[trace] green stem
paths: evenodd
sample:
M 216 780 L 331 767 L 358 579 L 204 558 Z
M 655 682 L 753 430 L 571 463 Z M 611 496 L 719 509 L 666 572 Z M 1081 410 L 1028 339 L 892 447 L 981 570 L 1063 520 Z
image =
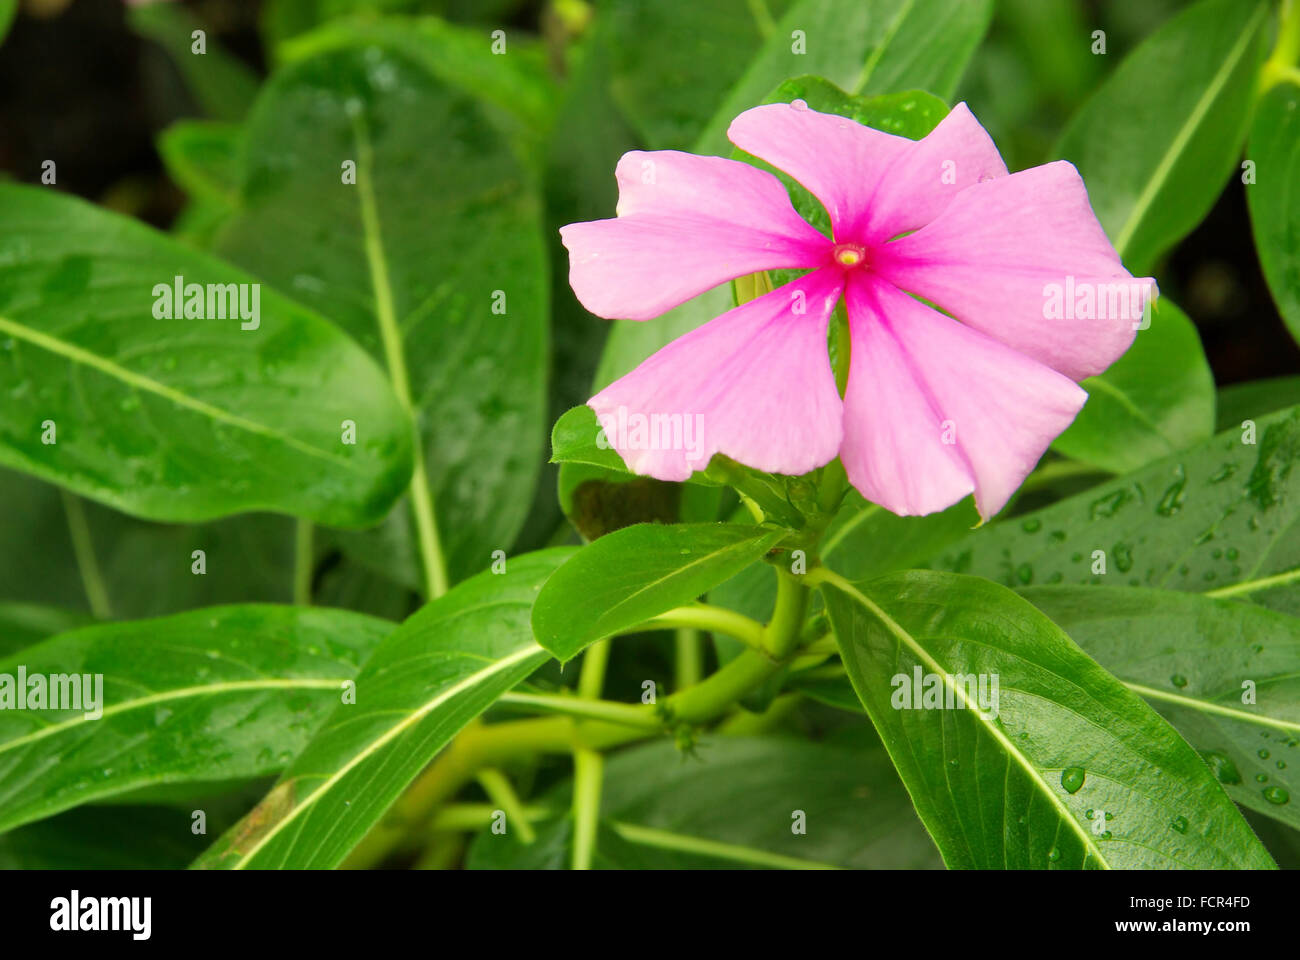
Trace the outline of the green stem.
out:
M 530 846 L 536 839 L 536 834 L 525 811 L 525 807 L 508 779 L 500 770 L 492 768 L 478 770 L 477 779 L 488 796 L 506 815 L 507 824 L 513 824 L 517 830 L 522 842 Z
M 571 865 L 573 870 L 586 870 L 591 868 L 595 851 L 602 786 L 603 768 L 603 757 L 598 751 L 586 748 L 578 748 L 574 753 L 574 787 L 573 804 L 574 830 Z
M 603 776 L 603 758 L 600 753 L 586 745 L 576 745 L 573 750 L 574 774 L 572 809 L 574 824 L 571 867 L 575 870 L 591 869 L 596 845 Z M 602 692 L 611 646 L 611 640 L 603 640 L 589 646 L 585 651 L 577 688 L 578 696 L 585 699 L 598 699 Z M 587 724 L 579 724 L 577 729 L 581 735 Z
M 599 720 L 649 731 L 662 729 L 663 723 L 642 707 L 605 700 L 560 694 L 532 694 L 511 692 L 499 698 L 498 703 L 529 708 L 539 713 L 559 715 L 586 720 Z
M 785 659 L 798 644 L 808 600 L 808 590 L 797 576 L 777 567 L 777 597 L 772 618 L 764 632 L 764 647 L 776 660 Z
M 1262 96 L 1278 83 L 1287 82 L 1300 86 L 1300 69 L 1296 66 L 1300 57 L 1300 0 L 1284 0 L 1281 9 L 1277 39 L 1274 49 L 1264 64 L 1261 72 L 1258 96 Z
M 453 832 L 476 832 L 491 826 L 497 806 L 489 803 L 459 803 L 446 805 L 438 811 L 431 824 L 432 833 Z M 539 805 L 524 805 L 520 811 L 520 816 L 530 824 L 554 815 L 555 811 Z
M 293 599 L 294 604 L 302 606 L 310 606 L 312 601 L 312 578 L 314 565 L 313 524 L 310 520 L 299 518 L 296 523 L 295 536 L 295 549 Z
M 367 134 L 358 118 L 356 128 L 358 154 L 357 189 L 360 202 L 365 248 L 374 290 L 375 310 L 389 374 L 399 402 L 413 420 L 413 471 L 410 489 L 411 502 L 424 573 L 427 599 L 432 600 L 444 595 L 448 588 L 448 579 L 437 528 L 433 500 L 426 469 L 423 440 L 412 398 L 400 327 L 397 319 L 384 249 L 377 205 L 371 184 L 372 152 Z
M 690 627 L 680 627 L 675 631 L 674 640 L 675 646 L 674 669 L 675 690 L 681 690 L 699 683 L 703 675 L 703 660 L 702 637 L 699 631 Z
M 105 585 L 95 556 L 92 538 L 81 498 L 61 489 L 61 495 L 73 546 L 74 553 L 84 588 L 92 612 L 96 619 L 106 620 L 112 617 L 111 607 Z
M 756 649 L 762 649 L 765 628 L 756 621 L 735 612 L 719 607 L 697 603 L 673 609 L 654 618 L 626 632 L 631 633 L 654 629 L 687 627 L 705 631 L 721 633 L 735 638 Z

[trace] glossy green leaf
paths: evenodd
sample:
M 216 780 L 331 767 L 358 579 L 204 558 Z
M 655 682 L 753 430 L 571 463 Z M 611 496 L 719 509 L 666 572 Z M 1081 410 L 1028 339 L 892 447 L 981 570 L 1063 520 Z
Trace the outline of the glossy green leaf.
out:
M 551 444 L 552 450 L 551 463 L 577 463 L 600 467 L 619 473 L 629 473 L 627 466 L 617 451 L 607 444 L 601 445 L 601 428 L 594 411 L 590 407 L 583 405 L 571 409 L 561 416 L 552 429 Z
M 421 429 L 428 482 L 416 492 L 417 517 L 437 507 L 442 546 L 453 581 L 488 565 L 493 550 L 508 548 L 525 517 L 543 451 L 547 308 L 546 270 L 536 194 L 525 172 L 475 100 L 446 86 L 408 56 L 383 47 L 344 48 L 290 65 L 272 78 L 249 117 L 241 212 L 224 231 L 218 246 L 223 253 L 325 313 L 388 367 L 399 397 L 413 407 Z M 348 163 L 355 163 L 355 183 L 344 182 Z
M 693 755 L 683 755 L 669 740 L 630 748 L 609 759 L 604 770 L 601 813 L 605 821 L 598 843 L 598 866 L 623 869 L 778 868 L 840 867 L 862 869 L 919 869 L 940 867 L 934 846 L 917 820 L 906 793 L 878 742 L 866 731 L 852 729 L 823 744 L 793 739 L 714 737 L 702 741 Z M 517 831 L 498 835 L 486 830 L 475 839 L 466 862 L 470 869 L 554 869 L 568 866 L 568 832 L 543 827 L 533 848 L 519 843 Z M 560 785 L 541 804 L 567 811 L 570 785 Z M 808 832 L 794 833 L 792 812 L 803 810 Z
M 768 39 L 777 33 L 777 22 L 791 5 L 790 0 L 759 4 L 743 0 L 715 0 L 709 3 L 608 3 L 598 10 L 595 25 L 598 41 L 606 46 L 612 67 L 611 89 L 616 100 L 644 142 L 655 149 L 688 150 Z
M 418 63 L 440 81 L 491 105 L 505 121 L 507 131 L 520 126 L 534 136 L 543 132 L 551 125 L 559 91 L 548 70 L 546 53 L 541 44 L 519 31 L 508 31 L 505 55 L 494 54 L 491 39 L 481 29 L 455 25 L 433 16 L 405 17 L 390 16 L 377 19 L 337 20 L 287 42 L 277 49 L 277 55 L 286 65 L 344 49 L 377 46 L 400 53 Z
M 410 476 L 410 425 L 376 364 L 328 322 L 264 287 L 246 321 L 230 299 L 233 284 L 251 283 L 253 278 L 136 222 L 43 188 L 2 186 L 0 198 L 7 214 L 0 244 L 0 387 L 7 395 L 0 413 L 0 462 L 137 516 L 164 521 L 198 521 L 249 510 L 273 510 L 343 527 L 371 524 L 387 512 Z M 211 285 L 204 319 L 155 317 L 171 300 L 176 276 L 188 284 Z M 344 443 L 344 420 L 355 424 L 357 443 Z
M 1250 421 L 1248 428 L 1231 429 L 1192 449 L 1032 513 L 995 522 L 970 534 L 937 558 L 933 566 L 982 576 L 1015 587 L 1055 584 L 1150 587 L 1217 594 L 1251 600 L 1285 612 L 1300 612 L 1300 459 L 1300 407 Z
M 1071 426 L 1054 441 L 1053 447 L 1062 454 L 1115 473 L 1125 473 L 1211 437 L 1214 431 L 1214 380 L 1195 326 L 1179 308 L 1167 299 L 1159 299 L 1152 310 L 1149 329 L 1139 330 L 1131 348 L 1105 372 L 1082 382 L 1090 397 Z
M 1231 385 L 1221 388 L 1218 392 L 1216 407 L 1216 432 L 1240 426 L 1245 419 L 1256 419 L 1289 407 L 1300 405 L 1300 376 L 1270 378 Z
M 1300 343 L 1300 185 L 1300 92 L 1300 73 L 1293 71 L 1264 94 L 1256 106 L 1246 155 L 1254 165 L 1254 180 L 1245 187 L 1256 249 L 1263 272 L 1279 312 L 1295 339 Z
M 724 133 L 736 115 L 762 102 L 761 98 L 788 77 L 815 74 L 852 93 L 888 93 L 916 89 L 927 90 L 942 99 L 950 98 L 965 66 L 988 24 L 992 8 L 990 0 L 803 0 L 790 8 L 694 145 L 693 152 L 725 155 L 731 149 Z
M 561 548 L 510 558 L 505 575 L 484 572 L 466 581 L 413 615 L 374 652 L 356 679 L 356 700 L 339 706 L 258 807 L 214 844 L 195 865 L 213 868 L 331 868 L 340 863 L 415 776 L 459 730 L 550 657 L 533 641 L 528 617 L 540 586 L 573 551 Z
M 540 593 L 531 621 L 539 643 L 561 660 L 569 660 L 589 644 L 638 625 L 663 612 L 692 601 L 762 557 L 786 535 L 786 531 L 733 524 L 640 524 L 610 533 L 583 548 L 550 579 Z
M 823 590 L 841 654 L 854 686 L 949 868 L 999 869 L 1167 868 L 1271 868 L 1274 863 L 1200 757 L 1159 715 L 1092 660 L 1041 613 L 1011 591 L 983 579 L 914 570 L 856 586 L 844 580 Z
M 395 628 L 392 624 L 346 611 L 266 606 L 232 606 L 193 611 L 162 619 L 91 626 L 49 639 L 0 661 L 0 675 L 13 681 L 14 707 L 0 711 L 0 831 L 76 806 L 149 785 L 239 779 L 271 774 L 284 767 L 309 740 L 367 656 Z M 69 709 L 34 709 L 32 678 L 43 676 L 49 689 L 54 675 L 80 676 L 81 699 Z M 18 708 L 19 670 L 29 679 L 27 709 Z
M 1057 624 L 1092 657 L 1163 714 L 1202 755 L 1228 793 L 1238 803 L 1300 827 L 1300 748 L 1300 619 L 1235 601 L 1144 589 L 1118 589 L 1099 592 L 1083 587 L 1038 587 L 1024 591 L 1024 596 Z
M 180 5 L 172 3 L 149 3 L 129 5 L 127 16 L 132 29 L 155 42 L 164 49 L 183 77 L 193 97 L 208 116 L 220 120 L 237 121 L 243 117 L 256 95 L 258 78 L 250 67 L 221 47 L 213 30 Z M 204 51 L 200 53 L 195 50 L 194 30 L 203 30 Z
M 1137 48 L 1075 115 L 1052 153 L 1076 164 L 1086 184 L 1093 208 L 1125 264 L 1138 276 L 1150 272 L 1159 256 L 1200 223 L 1217 198 L 1236 163 L 1246 131 L 1269 5 L 1263 0 L 1201 0 L 1171 19 Z

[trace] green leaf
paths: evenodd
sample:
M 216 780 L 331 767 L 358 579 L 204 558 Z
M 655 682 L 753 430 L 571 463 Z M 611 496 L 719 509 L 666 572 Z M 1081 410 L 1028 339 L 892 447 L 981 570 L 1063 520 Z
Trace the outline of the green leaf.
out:
M 983 579 L 914 570 L 857 586 L 841 580 L 823 590 L 841 653 L 851 680 L 949 868 L 1077 869 L 1082 868 L 1271 868 L 1274 863 L 1196 752 L 1137 696 L 1085 655 L 1058 627 L 1016 594 Z M 916 674 L 928 677 L 912 695 L 933 689 L 937 700 L 924 708 L 899 709 Z
M 1034 512 L 990 524 L 952 546 L 932 565 L 945 569 L 984 576 L 1013 587 L 1061 584 L 1150 587 L 1246 598 L 1285 612 L 1300 613 L 1300 470 L 1294 469 L 1300 457 L 1300 407 L 1250 421 L 1249 429 L 1231 429 L 1194 448 Z
M 1300 181 L 1300 80 L 1295 72 L 1279 80 L 1257 103 L 1246 154 L 1255 165 L 1255 181 L 1245 186 L 1255 244 L 1263 272 L 1279 312 L 1295 340 L 1300 343 L 1300 199 L 1297 195 Z
M 1136 275 L 1148 274 L 1161 254 L 1198 225 L 1213 205 L 1238 158 L 1248 122 L 1269 5 L 1261 0 L 1201 0 L 1166 23 L 1130 54 L 1073 118 L 1052 153 L 1075 163 L 1087 185 L 1092 206 L 1120 256 Z
M 237 202 L 239 159 L 243 128 L 235 124 L 213 121 L 179 120 L 170 125 L 158 138 L 158 150 L 170 177 L 192 197 L 212 201 L 232 208 Z
M 605 822 L 598 841 L 598 867 L 667 869 L 828 866 L 857 869 L 921 869 L 941 866 L 933 844 L 919 824 L 906 793 L 880 744 L 868 732 L 853 728 L 821 744 L 786 738 L 714 737 L 703 740 L 693 754 L 684 755 L 668 740 L 633 747 L 608 759 L 604 771 L 601 814 Z M 467 858 L 468 869 L 564 868 L 568 862 L 568 833 L 559 831 L 552 841 L 545 826 L 534 849 L 517 842 L 517 831 L 499 835 L 485 830 L 474 841 Z M 551 791 L 542 805 L 567 810 L 570 783 Z M 805 834 L 792 831 L 792 811 L 803 810 L 808 828 Z
M 378 19 L 357 18 L 332 21 L 307 34 L 293 38 L 276 49 L 277 57 L 284 65 L 351 48 L 378 47 L 400 53 L 427 70 L 442 83 L 473 95 L 493 108 L 506 130 L 537 136 L 550 128 L 559 91 L 549 72 L 546 53 L 541 44 L 518 31 L 508 32 L 506 55 L 493 54 L 491 38 L 482 30 L 450 24 L 434 16 L 406 17 L 390 16 Z
M 1062 454 L 1114 473 L 1124 473 L 1191 446 L 1214 434 L 1214 381 L 1195 326 L 1179 308 L 1163 297 L 1153 307 L 1149 329 L 1139 331 L 1131 348 L 1112 366 L 1100 375 L 1086 379 L 1082 384 L 1090 397 L 1071 426 L 1053 442 L 1053 448 Z
M 744 0 L 714 0 L 708 3 L 607 3 L 599 10 L 595 25 L 596 41 L 606 47 L 612 68 L 612 94 L 643 141 L 655 149 L 688 150 L 769 37 L 777 33 L 776 22 L 791 4 L 788 0 L 757 4 Z
M 532 639 L 528 616 L 540 585 L 573 551 L 555 548 L 510 559 L 505 575 L 484 572 L 461 584 L 411 617 L 374 652 L 356 679 L 356 702 L 341 705 L 258 806 L 199 859 L 195 866 L 226 868 L 330 868 L 339 864 L 414 777 L 460 729 L 549 658 Z
M 149 3 L 128 6 L 127 16 L 129 24 L 135 32 L 154 41 L 165 50 L 185 80 L 194 98 L 207 115 L 218 120 L 238 121 L 246 113 L 257 92 L 258 78 L 251 68 L 217 44 L 213 30 L 176 3 Z M 194 51 L 194 30 L 203 30 L 205 48 L 202 55 Z
M 28 678 L 80 674 L 83 694 L 77 709 L 6 709 L 0 712 L 0 831 L 77 806 L 148 785 L 248 778 L 277 772 L 303 747 L 370 652 L 395 628 L 392 624 L 346 611 L 249 605 L 198 610 L 158 620 L 96 625 L 52 638 L 0 661 L 0 673 L 17 685 L 20 667 Z M 94 686 L 94 703 L 84 699 Z
M 979 516 L 969 498 L 939 513 L 916 517 L 901 517 L 865 500 L 855 491 L 850 492 L 821 544 L 821 557 L 843 575 L 853 580 L 866 579 L 894 571 L 923 565 L 946 547 L 968 535 L 979 523 Z
M 0 602 L 0 659 L 12 656 L 22 649 L 42 640 L 90 623 L 92 618 L 81 612 L 25 603 Z
M 659 614 L 692 601 L 762 557 L 786 536 L 787 531 L 732 524 L 639 524 L 607 534 L 582 549 L 549 580 L 538 597 L 531 622 L 539 643 L 562 661 L 568 661 L 589 644 L 638 625 Z
M 361 526 L 385 515 L 410 475 L 410 426 L 376 364 L 328 322 L 268 289 L 259 289 L 257 328 L 246 329 L 239 313 L 229 319 L 159 319 L 154 312 L 166 306 L 178 275 L 188 284 L 244 284 L 253 278 L 133 221 L 47 189 L 0 185 L 0 201 L 6 209 L 5 235 L 0 239 L 0 387 L 8 394 L 0 413 L 0 462 L 140 517 L 166 521 L 198 521 L 247 510 L 274 510 L 337 526 Z M 344 420 L 355 423 L 357 443 L 343 443 Z
M 1239 428 L 1245 419 L 1258 419 L 1265 415 L 1293 406 L 1300 405 L 1300 375 L 1265 379 L 1223 387 L 1218 392 L 1216 407 L 1216 431 Z
M 530 179 L 473 98 L 448 87 L 402 53 L 374 46 L 342 49 L 293 64 L 274 75 L 249 116 L 241 212 L 224 231 L 218 246 L 223 253 L 325 313 L 387 366 L 400 399 L 413 408 L 421 428 L 424 464 L 417 463 L 413 501 L 426 571 L 437 564 L 431 526 L 436 503 L 442 547 L 453 582 L 489 564 L 492 550 L 509 548 L 527 512 L 543 451 L 547 324 L 547 281 L 537 198 Z M 346 162 L 356 163 L 356 184 L 343 182 Z
M 1117 589 L 1101 592 L 1081 587 L 1042 587 L 1025 590 L 1023 595 L 1070 635 L 1086 652 L 1164 715 L 1206 760 L 1230 796 L 1239 803 L 1295 826 L 1300 824 L 1300 690 L 1300 619 L 1235 601 L 1143 589 Z
M 787 77 L 813 73 L 852 93 L 891 93 L 902 90 L 925 89 L 943 99 L 950 98 L 991 17 L 992 3 L 985 0 L 804 0 L 791 7 L 696 142 L 692 152 L 725 155 L 731 149 L 724 133 L 735 116 L 754 105 Z M 800 36 L 806 52 L 799 53 Z
M 618 473 L 629 473 L 627 466 L 617 451 L 607 444 L 603 448 L 600 443 L 601 428 L 594 411 L 589 407 L 584 405 L 572 408 L 559 418 L 552 430 L 551 442 L 552 448 L 551 463 L 577 463 L 600 467 Z

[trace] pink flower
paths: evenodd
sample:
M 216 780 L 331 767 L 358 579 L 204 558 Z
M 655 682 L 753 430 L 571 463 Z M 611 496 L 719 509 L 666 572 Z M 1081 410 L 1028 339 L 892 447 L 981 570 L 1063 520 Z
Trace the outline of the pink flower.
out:
M 799 475 L 841 457 L 851 482 L 865 497 L 900 515 L 935 513 L 973 493 L 981 517 L 996 515 L 1088 397 L 1075 381 L 1102 372 L 1128 349 L 1155 283 L 1127 273 L 1090 207 L 1083 181 L 1070 163 L 1056 162 L 1009 175 L 989 135 L 961 103 L 924 139 L 914 142 L 794 103 L 756 107 L 736 117 L 727 134 L 735 145 L 790 175 L 820 200 L 831 217 L 833 241 L 798 216 L 778 178 L 742 162 L 670 151 L 626 153 L 616 167 L 620 193 L 616 219 L 567 225 L 560 232 L 571 257 L 570 285 L 585 308 L 601 317 L 646 320 L 730 279 L 764 270 L 806 269 L 812 272 L 711 320 L 670 344 L 588 401 L 603 424 L 639 418 L 640 430 L 605 431 L 631 471 L 667 480 L 684 480 L 717 452 L 762 471 Z M 851 332 L 851 366 L 843 400 L 837 391 L 827 349 L 828 319 L 843 294 Z M 694 446 L 668 438 L 677 418 L 698 420 L 703 433 Z

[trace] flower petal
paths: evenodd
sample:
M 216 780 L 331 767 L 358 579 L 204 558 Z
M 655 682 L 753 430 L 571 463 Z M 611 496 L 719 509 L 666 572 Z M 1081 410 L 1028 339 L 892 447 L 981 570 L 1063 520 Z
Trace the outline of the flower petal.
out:
M 1155 292 L 1154 279 L 1135 279 L 1124 268 L 1091 209 L 1081 177 L 1069 162 L 1056 162 L 973 185 L 960 192 L 936 219 L 913 233 L 873 250 L 873 268 L 892 284 L 926 298 L 964 323 L 1076 380 L 1102 372 L 1130 347 L 1145 305 Z M 1092 292 L 1092 309 L 1075 308 L 1084 290 Z
M 837 455 L 842 435 L 842 409 L 826 345 L 828 321 L 843 286 L 841 273 L 823 268 L 723 314 L 673 342 L 587 402 L 605 427 L 605 436 L 634 473 L 681 482 L 719 453 L 759 470 L 797 475 L 824 465 Z
M 752 108 L 739 115 L 728 128 L 728 138 L 743 150 L 785 172 L 815 195 L 829 213 L 836 239 L 857 239 L 846 233 L 869 203 L 885 171 L 914 145 L 912 140 L 875 130 L 850 119 L 788 104 L 772 104 Z
M 652 318 L 725 281 L 760 270 L 822 266 L 829 252 L 829 241 L 795 212 L 784 187 L 775 176 L 738 161 L 669 151 L 625 153 L 617 168 L 620 195 L 617 219 L 570 224 L 559 230 L 570 255 L 570 285 L 585 308 L 600 317 L 642 320 Z
M 850 278 L 847 300 L 852 336 L 852 359 L 845 399 L 845 439 L 841 455 L 850 479 L 864 496 L 900 515 L 931 513 L 946 508 L 973 490 L 980 515 L 986 519 L 999 512 L 1052 442 L 1073 420 L 1088 394 L 1065 376 L 932 309 L 894 287 L 864 274 Z
M 854 234 L 869 242 L 882 242 L 925 225 L 942 213 L 960 191 L 979 182 L 1007 175 L 1007 169 L 991 138 L 964 103 L 958 103 L 926 137 L 909 145 L 886 170 L 874 195 L 853 227 Z

